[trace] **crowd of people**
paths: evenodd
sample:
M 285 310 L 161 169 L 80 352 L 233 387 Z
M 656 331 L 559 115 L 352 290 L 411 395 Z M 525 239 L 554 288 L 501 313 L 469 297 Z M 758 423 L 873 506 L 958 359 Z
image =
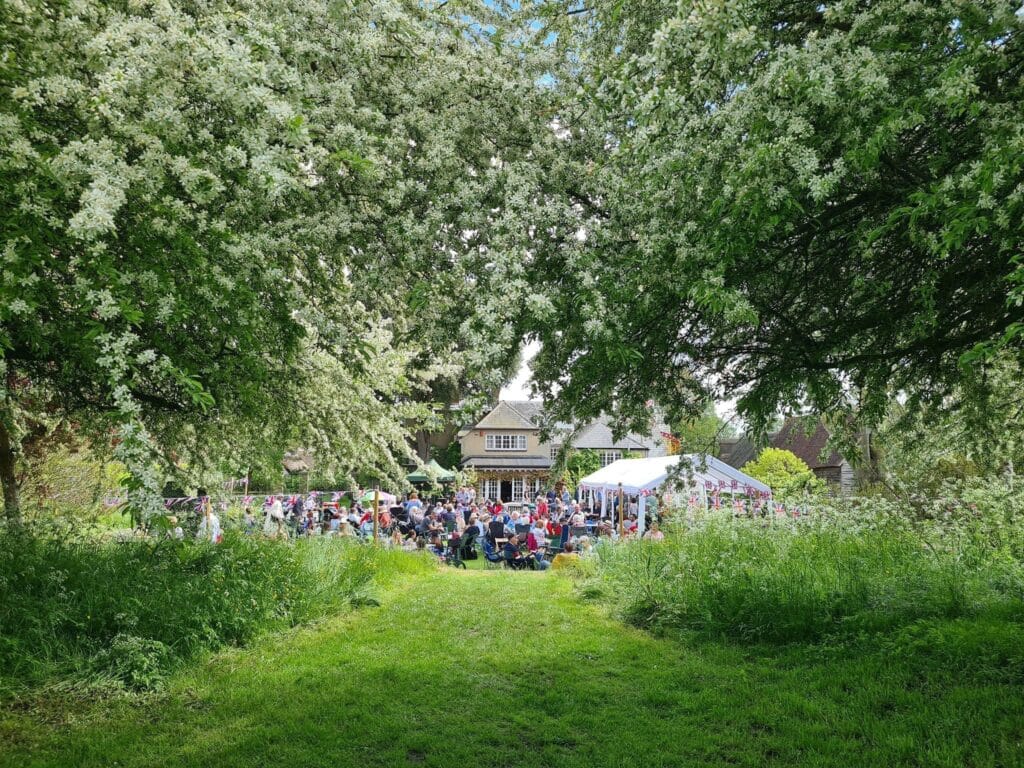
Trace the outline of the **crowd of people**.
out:
M 584 507 L 567 492 L 548 491 L 529 502 L 507 508 L 500 500 L 477 501 L 472 488 L 461 488 L 452 495 L 424 500 L 414 490 L 397 506 L 380 505 L 375 521 L 372 507 L 354 499 L 346 506 L 337 500 L 325 501 L 316 494 L 266 497 L 261 520 L 250 504 L 245 507 L 241 523 L 244 533 L 279 538 L 323 536 L 371 539 L 376 534 L 380 540 L 398 548 L 428 551 L 445 560 L 476 559 L 478 546 L 488 560 L 505 563 L 514 568 L 545 569 L 587 555 L 598 537 L 619 538 L 621 532 L 612 519 Z M 221 522 L 209 500 L 202 503 L 196 537 L 217 542 L 221 536 Z M 637 536 L 636 512 L 631 510 L 622 523 L 622 537 Z M 663 535 L 655 518 L 643 537 L 658 541 Z M 170 517 L 172 535 L 178 538 L 185 536 L 175 517 Z

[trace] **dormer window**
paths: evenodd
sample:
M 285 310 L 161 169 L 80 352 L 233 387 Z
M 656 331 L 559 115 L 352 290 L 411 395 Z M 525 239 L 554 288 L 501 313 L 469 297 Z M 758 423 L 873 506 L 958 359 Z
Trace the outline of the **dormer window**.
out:
M 527 451 L 527 438 L 525 434 L 487 434 L 485 440 L 486 450 L 491 451 Z

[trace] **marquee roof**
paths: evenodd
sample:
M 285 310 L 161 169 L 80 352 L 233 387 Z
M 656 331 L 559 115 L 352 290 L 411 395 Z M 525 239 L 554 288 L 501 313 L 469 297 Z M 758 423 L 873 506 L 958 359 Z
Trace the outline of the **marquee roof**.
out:
M 763 483 L 711 456 L 689 454 L 637 459 L 624 459 L 616 461 L 583 478 L 578 485 L 585 490 L 618 490 L 620 483 L 625 493 L 633 495 L 657 489 L 668 480 L 670 475 L 682 461 L 683 465 L 679 470 L 678 485 L 700 487 L 709 482 L 716 488 L 741 491 L 753 490 L 770 494 L 770 488 Z

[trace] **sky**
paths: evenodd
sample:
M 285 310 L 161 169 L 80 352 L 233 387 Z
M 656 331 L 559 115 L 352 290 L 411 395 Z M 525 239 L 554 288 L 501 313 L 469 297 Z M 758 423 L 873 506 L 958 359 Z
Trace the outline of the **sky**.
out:
M 524 346 L 522 353 L 522 361 L 516 376 L 500 390 L 500 398 L 504 400 L 527 400 L 532 399 L 529 389 L 529 381 L 532 374 L 530 367 L 530 363 L 539 350 L 540 346 L 539 342 L 531 341 Z M 734 418 L 736 401 L 734 399 L 720 403 L 716 403 L 715 409 L 719 416 L 726 419 Z M 741 429 L 743 424 L 737 424 Z
M 530 363 L 539 350 L 540 346 L 539 342 L 532 341 L 527 343 L 523 349 L 521 357 L 522 361 L 519 370 L 514 379 L 505 385 L 500 392 L 500 398 L 507 400 L 525 400 L 532 399 L 529 390 L 529 380 L 531 376 Z

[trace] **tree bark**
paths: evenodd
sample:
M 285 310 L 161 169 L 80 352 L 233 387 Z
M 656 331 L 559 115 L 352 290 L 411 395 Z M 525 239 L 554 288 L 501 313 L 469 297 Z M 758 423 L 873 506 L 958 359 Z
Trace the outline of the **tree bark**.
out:
M 416 431 L 416 448 L 417 454 L 422 461 L 428 462 L 430 458 L 429 444 L 430 434 L 428 431 L 421 429 Z
M 0 485 L 2 485 L 4 502 L 4 511 L 9 523 L 18 523 L 21 519 L 21 515 L 18 482 L 16 475 L 16 455 L 11 443 L 11 436 L 4 422 L 0 418 Z

